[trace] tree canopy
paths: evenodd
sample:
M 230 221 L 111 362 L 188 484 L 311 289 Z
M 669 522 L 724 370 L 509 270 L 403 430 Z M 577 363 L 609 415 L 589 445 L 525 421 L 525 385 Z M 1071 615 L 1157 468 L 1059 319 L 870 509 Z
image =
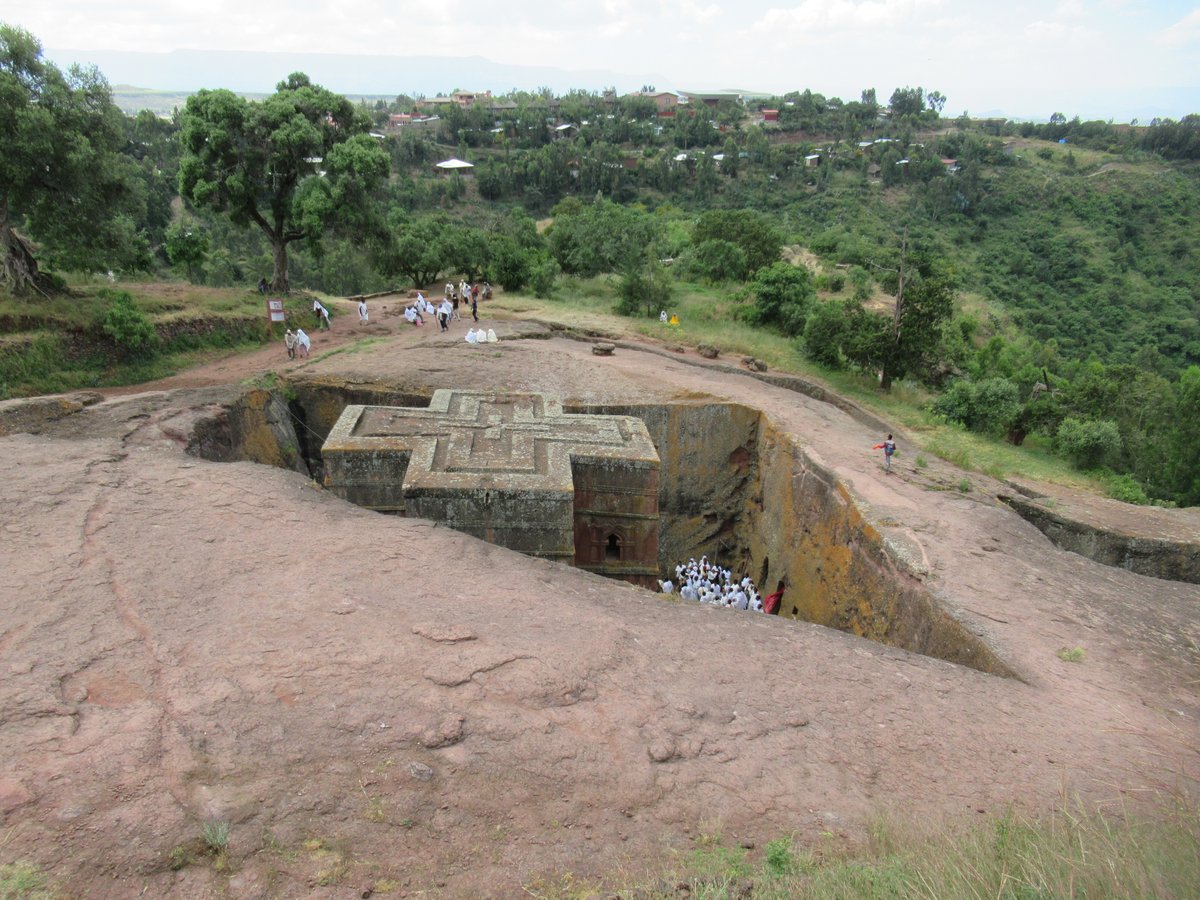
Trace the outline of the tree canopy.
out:
M 0 283 L 17 292 L 49 292 L 54 282 L 41 270 L 39 261 L 80 271 L 142 267 L 148 264 L 146 241 L 136 232 L 137 204 L 145 202 L 132 185 L 133 162 L 119 153 L 124 144 L 123 116 L 113 104 L 108 84 L 96 68 L 72 67 L 65 73 L 43 58 L 41 44 L 21 28 L 0 24 Z
M 369 232 L 377 223 L 369 196 L 385 182 L 389 169 L 388 154 L 367 134 L 368 118 L 347 99 L 314 84 L 302 73 L 294 73 L 262 102 L 248 101 L 226 90 L 203 90 L 189 98 L 183 114 L 181 136 L 185 153 L 180 163 L 179 192 L 192 203 L 226 213 L 236 226 L 256 225 L 268 239 L 273 257 L 272 291 L 289 291 L 287 245 L 300 239 L 317 246 L 327 229 L 358 234 Z

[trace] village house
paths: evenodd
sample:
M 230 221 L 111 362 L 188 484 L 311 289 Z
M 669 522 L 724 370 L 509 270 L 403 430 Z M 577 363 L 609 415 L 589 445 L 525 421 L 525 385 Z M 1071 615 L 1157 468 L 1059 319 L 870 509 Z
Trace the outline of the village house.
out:
M 635 98 L 642 97 L 650 99 L 654 102 L 659 116 L 673 116 L 680 99 L 676 94 L 669 92 L 633 92 L 625 96 Z

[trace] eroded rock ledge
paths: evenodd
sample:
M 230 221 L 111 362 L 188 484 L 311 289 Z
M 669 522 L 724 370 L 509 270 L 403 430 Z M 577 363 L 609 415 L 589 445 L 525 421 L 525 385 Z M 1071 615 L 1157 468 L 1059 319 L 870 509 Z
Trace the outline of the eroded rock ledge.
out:
M 1057 546 L 1105 565 L 1122 568 L 1138 574 L 1161 579 L 1200 584 L 1200 540 L 1189 540 L 1171 535 L 1180 524 L 1168 520 L 1184 517 L 1188 511 L 1151 510 L 1145 512 L 1167 521 L 1143 521 L 1123 504 L 1119 504 L 1130 518 L 1126 523 L 1113 522 L 1111 515 L 1099 520 L 1089 512 L 1044 496 L 1006 495 L 999 497 L 1024 518 L 1044 533 Z

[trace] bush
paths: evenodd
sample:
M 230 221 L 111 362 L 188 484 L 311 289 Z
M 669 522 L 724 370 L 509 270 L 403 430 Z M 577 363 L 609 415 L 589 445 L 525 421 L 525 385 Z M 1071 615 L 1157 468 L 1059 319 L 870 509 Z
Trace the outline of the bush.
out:
M 153 325 L 145 314 L 135 304 L 128 292 L 104 289 L 98 295 L 103 299 L 108 299 L 110 304 L 101 322 L 101 329 L 112 341 L 119 356 L 123 359 L 148 359 L 154 356 L 158 348 L 158 337 Z
M 947 419 L 961 424 L 972 431 L 996 435 L 1008 429 L 1022 411 L 1017 384 L 1002 378 L 992 378 L 977 382 L 962 380 L 956 382 L 934 403 L 933 410 Z
M 749 272 L 754 272 L 779 260 L 783 242 L 781 236 L 769 218 L 756 210 L 746 209 L 730 210 L 711 210 L 702 214 L 697 223 L 692 239 L 699 245 L 714 239 L 726 241 L 736 245 L 744 252 Z
M 1128 503 L 1140 505 L 1148 505 L 1150 500 L 1141 485 L 1130 474 L 1121 474 L 1113 477 L 1110 481 L 1108 487 L 1109 496 L 1117 500 Z
M 846 332 L 846 321 L 841 304 L 834 302 L 817 303 L 806 320 L 803 336 L 803 347 L 805 355 L 819 364 L 832 368 L 840 368 L 843 364 L 840 347 Z
M 746 255 L 740 247 L 728 241 L 720 239 L 709 239 L 689 249 L 681 261 L 681 267 L 687 274 L 695 279 L 715 284 L 730 281 L 743 281 L 747 273 L 747 262 Z
M 1077 468 L 1084 469 L 1098 468 L 1117 458 L 1121 449 L 1121 439 L 1118 426 L 1110 420 L 1087 420 L 1069 417 L 1061 421 L 1055 439 L 1055 449 L 1061 455 L 1069 459 Z
M 756 299 L 751 318 L 753 324 L 775 326 L 786 336 L 798 336 L 804 332 L 806 319 L 816 294 L 812 277 L 807 269 L 784 262 L 777 262 L 759 271 L 754 280 L 753 287 Z
M 619 301 L 615 309 L 620 314 L 630 316 L 652 316 L 656 310 L 668 308 L 671 304 L 673 285 L 667 272 L 655 259 L 649 258 L 643 266 L 629 270 L 623 275 L 618 287 Z
M 536 297 L 545 299 L 551 297 L 555 292 L 558 278 L 561 272 L 558 262 L 552 257 L 544 254 L 532 267 L 530 278 L 530 285 Z
M 502 237 L 493 241 L 491 247 L 491 258 L 487 266 L 487 273 L 490 279 L 509 291 L 518 291 L 525 287 L 532 275 L 533 264 L 535 257 L 533 253 L 522 248 L 514 241 L 506 237 Z

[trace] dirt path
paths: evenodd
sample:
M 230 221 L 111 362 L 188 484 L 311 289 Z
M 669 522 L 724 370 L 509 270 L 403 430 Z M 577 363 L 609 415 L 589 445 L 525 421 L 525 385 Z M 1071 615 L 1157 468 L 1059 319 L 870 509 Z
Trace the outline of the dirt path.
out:
M 369 321 L 367 325 L 360 324 L 356 301 L 345 299 L 329 301 L 334 313 L 329 330 L 316 330 L 308 318 L 300 323 L 313 342 L 309 358 L 288 359 L 281 333 L 276 341 L 259 349 L 247 352 L 233 352 L 166 378 L 140 384 L 100 389 L 101 394 L 109 397 L 126 396 L 152 390 L 168 390 L 242 383 L 271 371 L 298 372 L 310 367 L 331 351 L 340 350 L 369 338 L 379 339 L 396 337 L 416 330 L 403 317 L 404 308 L 411 303 L 406 294 L 395 294 L 369 300 Z M 437 331 L 436 323 L 427 323 L 425 328 Z

